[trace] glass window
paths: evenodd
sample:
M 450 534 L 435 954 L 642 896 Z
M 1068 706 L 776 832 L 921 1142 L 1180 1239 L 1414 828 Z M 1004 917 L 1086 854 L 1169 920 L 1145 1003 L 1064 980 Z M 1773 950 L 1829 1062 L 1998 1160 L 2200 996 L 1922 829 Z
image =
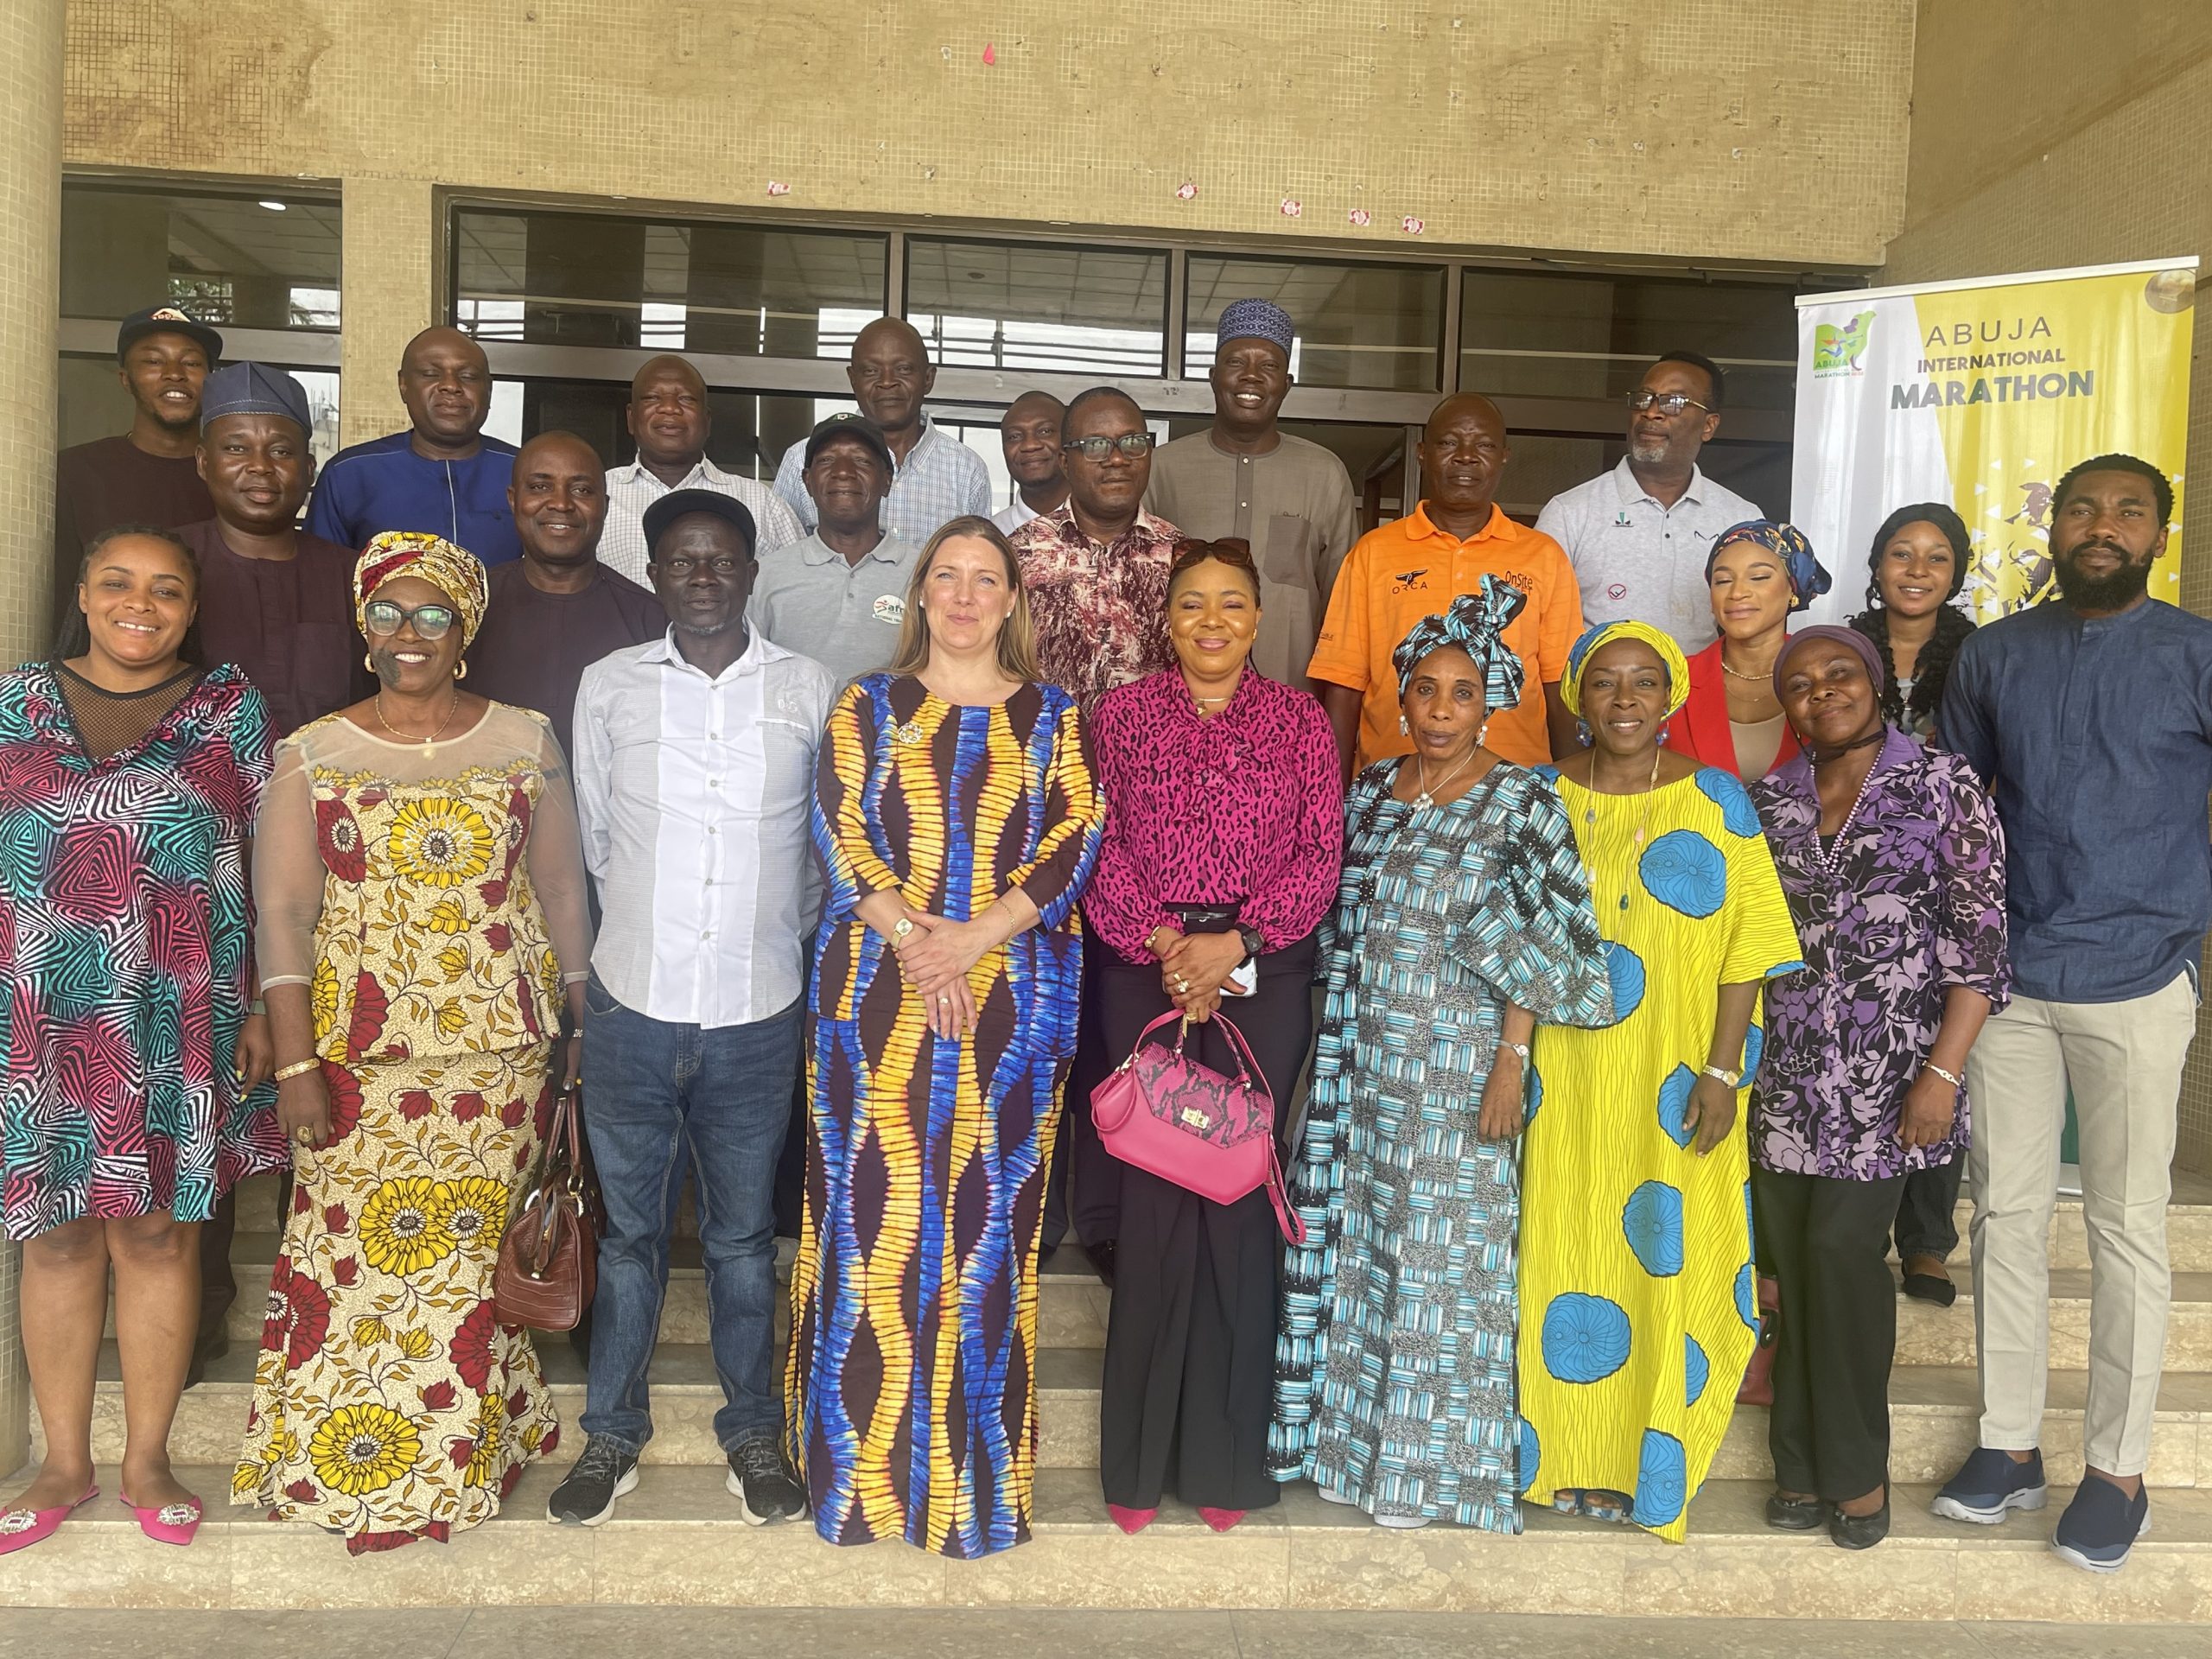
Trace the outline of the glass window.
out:
M 888 240 L 884 235 L 777 229 L 712 222 L 663 222 L 609 215 L 461 209 L 454 217 L 455 321 L 463 329 L 482 339 L 760 356 L 844 359 L 860 327 L 884 312 Z
M 1444 272 L 1441 268 L 1377 264 L 1335 264 L 1192 254 L 1188 262 L 1185 374 L 1204 378 L 1213 361 L 1219 315 L 1231 302 L 1249 296 L 1267 299 L 1287 310 L 1296 326 L 1291 372 L 1301 385 L 1317 387 L 1412 391 L 1434 390 L 1439 387 Z
M 907 242 L 906 315 L 929 344 L 934 361 L 946 366 L 1152 377 L 1165 373 L 1166 257 L 1165 252 L 914 238 Z
M 1726 403 L 1737 407 L 1783 410 L 1793 408 L 1796 326 L 1793 288 L 1780 284 L 1673 278 L 1509 272 L 1469 268 L 1463 278 L 1460 385 L 1491 395 L 1616 399 L 1634 389 L 1653 358 L 1669 350 L 1694 350 L 1715 359 L 1727 375 Z
M 168 302 L 217 327 L 334 331 L 340 327 L 340 209 L 336 200 L 279 190 L 263 196 L 188 194 L 71 182 L 63 188 L 60 255 L 62 315 L 118 319 L 149 305 Z

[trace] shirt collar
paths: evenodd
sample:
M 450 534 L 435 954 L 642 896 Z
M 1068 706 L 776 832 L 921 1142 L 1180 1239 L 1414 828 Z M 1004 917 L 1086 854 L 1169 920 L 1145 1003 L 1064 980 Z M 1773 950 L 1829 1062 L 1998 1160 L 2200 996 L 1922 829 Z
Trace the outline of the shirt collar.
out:
M 803 563 L 810 565 L 847 564 L 845 556 L 823 541 L 817 530 L 797 546 Z M 871 562 L 896 565 L 905 555 L 906 544 L 893 531 L 885 531 L 881 534 L 876 546 L 863 556 L 863 563 Z
M 1462 543 L 1435 524 L 1427 513 L 1424 499 L 1405 521 L 1407 534 L 1410 539 L 1421 540 L 1434 537 L 1452 541 L 1459 545 L 1494 539 L 1510 538 L 1511 521 L 1494 502 L 1491 517 L 1477 532 Z
M 1656 499 L 1649 493 L 1636 477 L 1628 458 L 1624 454 L 1612 473 L 1618 488 L 1621 503 L 1625 505 L 1648 501 L 1658 505 Z M 1690 479 L 1680 499 L 1703 505 L 1706 481 L 1700 468 L 1694 464 Z
M 1088 547 L 1105 546 L 1109 549 L 1130 543 L 1152 544 L 1173 541 L 1179 532 L 1166 521 L 1141 506 L 1132 525 L 1111 543 L 1096 543 L 1078 528 L 1073 518 L 1071 500 L 1064 502 L 1049 514 L 1040 515 L 1040 520 L 1052 524 L 1061 540 Z
M 608 474 L 610 481 L 646 484 L 662 494 L 681 488 L 719 486 L 731 481 L 730 475 L 724 474 L 704 454 L 677 485 L 665 485 L 639 461 L 611 470 Z
M 759 628 L 748 626 L 749 638 L 746 651 L 713 683 L 719 683 L 791 657 L 795 654 L 772 644 Z M 643 648 L 639 661 L 666 665 L 705 680 L 705 674 L 685 660 L 676 645 L 672 624 L 665 633 Z

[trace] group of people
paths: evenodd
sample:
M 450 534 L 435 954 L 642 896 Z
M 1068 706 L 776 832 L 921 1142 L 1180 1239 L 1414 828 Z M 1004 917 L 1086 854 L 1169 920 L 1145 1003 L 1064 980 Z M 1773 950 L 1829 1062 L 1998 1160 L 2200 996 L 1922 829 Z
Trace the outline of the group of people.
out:
M 1870 549 L 1868 610 L 1848 628 L 1788 626 L 1831 578 L 1803 537 L 1703 477 L 1725 376 L 1694 353 L 1661 359 L 1632 396 L 1624 461 L 1520 526 L 1496 502 L 1511 447 L 1487 398 L 1446 397 L 1423 430 L 1414 511 L 1357 539 L 1351 485 L 1331 452 L 1280 431 L 1294 324 L 1256 299 L 1223 313 L 1211 429 L 1165 447 L 1122 391 L 1023 395 L 1001 427 L 1016 498 L 994 518 L 980 461 L 929 422 L 927 353 L 896 319 L 862 330 L 849 372 L 860 414 L 823 421 L 764 486 L 712 466 L 705 385 L 679 357 L 641 367 L 627 409 L 638 461 L 611 472 L 572 434 L 495 446 L 481 349 L 450 329 L 419 336 L 399 375 L 412 431 L 342 453 L 315 480 L 301 388 L 162 309 L 127 322 L 118 354 L 149 432 L 194 414 L 199 523 L 92 524 L 100 491 L 77 487 L 70 624 L 54 656 L 0 679 L 0 961 L 10 977 L 3 1223 L 23 1244 L 24 1338 L 49 1454 L 0 1520 L 0 1553 L 39 1542 L 91 1497 L 93 1371 L 112 1270 L 129 1436 L 121 1494 L 149 1537 L 188 1543 L 202 1511 L 165 1449 L 179 1391 L 221 1346 L 231 1192 L 267 1169 L 290 1178 L 233 1500 L 381 1550 L 474 1525 L 562 1439 L 531 1341 L 492 1294 L 498 1244 L 563 1096 L 577 1090 L 605 1211 L 580 1452 L 547 1500 L 551 1520 L 595 1526 L 637 1485 L 678 1194 L 694 1183 L 730 1490 L 744 1518 L 976 1558 L 1027 1537 L 1036 1451 L 1039 1261 L 1071 1230 L 1112 1290 L 1100 1410 L 1102 1496 L 1131 1533 L 1172 1493 L 1225 1531 L 1298 1478 L 1385 1526 L 1517 1529 L 1527 1502 L 1681 1538 L 1765 1329 L 1772 1335 L 1770 1522 L 1862 1549 L 1886 1535 L 1894 1237 L 1910 1294 L 1945 1303 L 1960 1166 L 1974 1173 L 1980 1441 L 1935 1508 L 1984 1524 L 2043 1504 L 2044 1236 L 2070 1080 L 2094 1262 L 2086 1477 L 2054 1539 L 2069 1560 L 2110 1571 L 2148 1522 L 2143 1473 L 2164 1340 L 2165 1183 L 2212 887 L 2212 626 L 2145 597 L 2173 499 L 2158 470 L 2124 454 L 2085 461 L 2053 493 L 2057 601 L 1977 631 L 1956 607 L 1971 550 L 1949 507 L 1902 507 Z M 1166 1033 L 1190 1059 L 1264 1083 L 1284 1179 L 1228 1204 L 1111 1155 L 1090 1114 L 1093 1090 Z M 780 1387 L 774 1323 L 779 1197 L 798 1236 Z

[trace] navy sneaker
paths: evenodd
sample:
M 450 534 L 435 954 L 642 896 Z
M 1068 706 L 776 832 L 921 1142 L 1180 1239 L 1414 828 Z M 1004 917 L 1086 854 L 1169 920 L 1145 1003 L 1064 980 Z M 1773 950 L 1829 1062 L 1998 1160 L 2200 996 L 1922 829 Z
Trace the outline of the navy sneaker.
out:
M 2040 1450 L 2032 1452 L 2025 1463 L 2016 1462 L 2006 1452 L 1986 1447 L 1975 1450 L 1931 1503 L 1932 1512 L 1939 1516 L 1982 1525 L 1999 1525 L 2011 1510 L 2043 1510 L 2049 1499 Z
M 2086 1474 L 2057 1524 L 2051 1544 L 2056 1554 L 2069 1563 L 2093 1573 L 2114 1573 L 2126 1563 L 2134 1541 L 2150 1531 L 2147 1486 L 2139 1487 L 2133 1499 L 2112 1482 Z

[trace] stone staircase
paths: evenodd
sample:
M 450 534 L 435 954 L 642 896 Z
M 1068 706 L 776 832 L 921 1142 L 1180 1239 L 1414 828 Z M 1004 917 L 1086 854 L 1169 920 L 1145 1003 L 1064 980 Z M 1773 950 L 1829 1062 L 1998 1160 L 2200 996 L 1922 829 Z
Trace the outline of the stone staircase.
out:
M 170 1444 L 186 1481 L 213 1501 L 211 1517 L 188 1551 L 147 1544 L 121 1507 L 105 1499 L 48 1542 L 0 1565 L 0 1605 L 360 1607 L 582 1602 L 782 1606 L 980 1606 L 1344 1609 L 1929 1620 L 2212 1621 L 2212 1179 L 2179 1175 L 2171 1222 L 2176 1295 L 2151 1469 L 2154 1526 L 2123 1574 L 2101 1579 L 2063 1567 L 2047 1549 L 2048 1533 L 2080 1471 L 2088 1321 L 2087 1254 L 2078 1203 L 2063 1203 L 2052 1229 L 2052 1369 L 2044 1450 L 2054 1489 L 2051 1510 L 1984 1531 L 1934 1520 L 1927 1500 L 1975 1442 L 1972 1296 L 1945 1311 L 1901 1300 L 1893 1402 L 1894 1529 L 1889 1543 L 1863 1556 L 1765 1528 L 1760 1510 L 1770 1484 L 1764 1410 L 1739 1408 L 1681 1546 L 1533 1510 L 1517 1541 L 1435 1525 L 1417 1533 L 1387 1532 L 1293 1485 L 1280 1506 L 1218 1537 L 1173 1503 L 1141 1537 L 1125 1538 L 1108 1521 L 1095 1478 L 1099 1374 L 1109 1294 L 1071 1249 L 1046 1262 L 1040 1296 L 1040 1461 L 1033 1542 L 982 1563 L 948 1562 L 894 1542 L 843 1551 L 821 1543 L 808 1527 L 747 1529 L 727 1495 L 710 1421 L 718 1402 L 696 1243 L 679 1241 L 652 1377 L 656 1431 L 643 1484 L 602 1529 L 553 1529 L 542 1514 L 559 1467 L 531 1469 L 499 1519 L 453 1541 L 353 1560 L 333 1538 L 221 1506 L 242 1427 L 276 1235 L 242 1230 L 232 1253 L 242 1292 L 232 1318 L 232 1350 L 182 1402 Z M 103 1357 L 94 1451 L 105 1465 L 121 1457 L 123 1406 L 111 1344 Z M 539 1343 L 564 1424 L 582 1410 L 583 1369 L 563 1338 Z M 258 1182 L 242 1197 L 245 1226 L 270 1216 L 274 1195 Z

